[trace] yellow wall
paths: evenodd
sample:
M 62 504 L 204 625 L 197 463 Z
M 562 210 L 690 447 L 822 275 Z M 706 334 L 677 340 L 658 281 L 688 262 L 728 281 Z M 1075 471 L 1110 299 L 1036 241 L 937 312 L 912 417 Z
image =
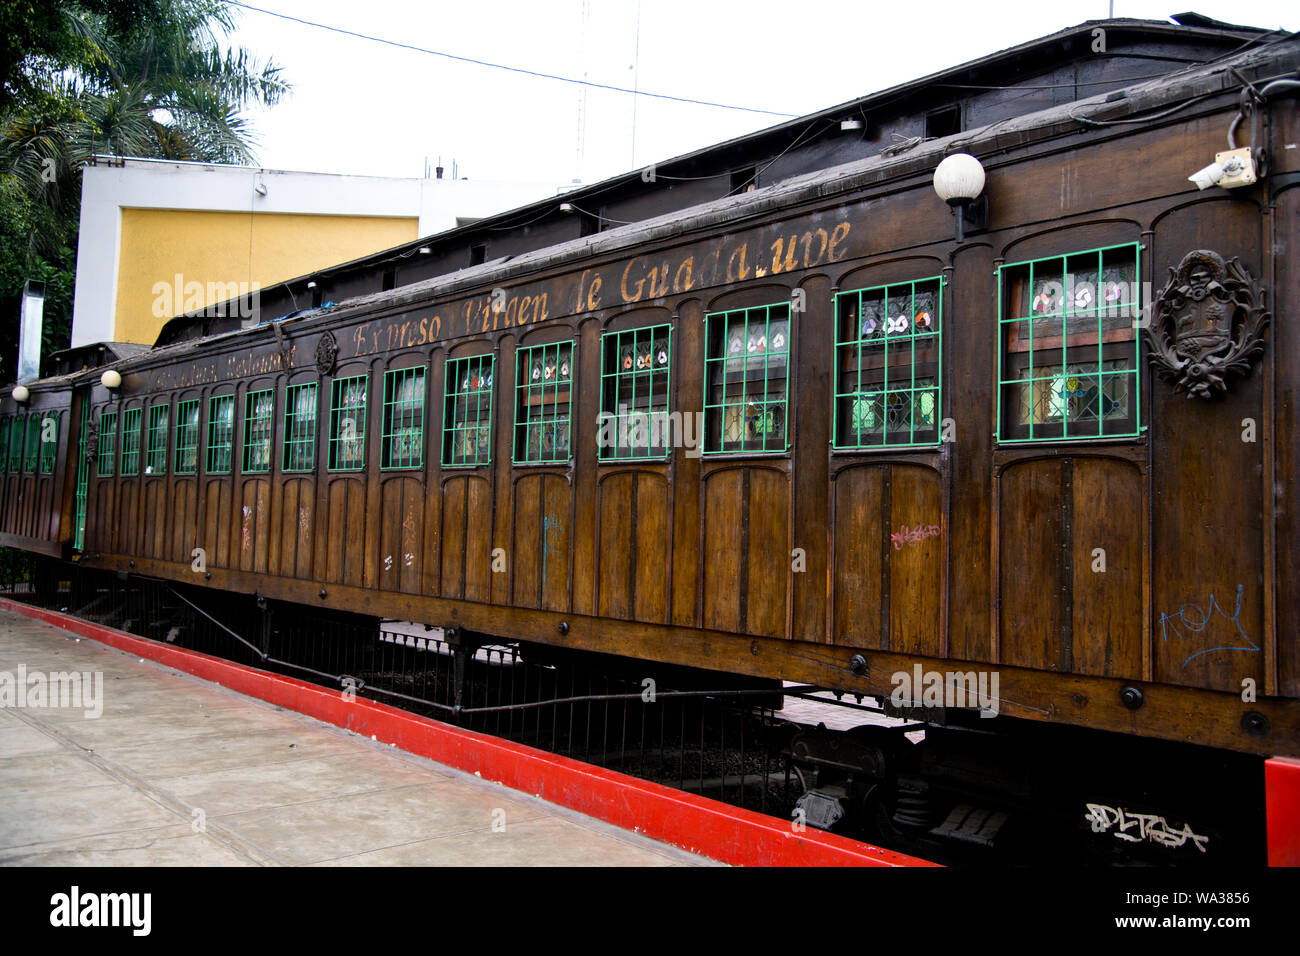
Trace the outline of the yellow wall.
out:
M 399 218 L 122 209 L 114 340 L 152 345 L 164 323 L 174 315 L 189 310 L 181 300 L 162 318 L 154 314 L 159 295 L 154 286 L 161 281 L 174 290 L 178 273 L 184 283 L 199 282 L 206 292 L 208 283 L 246 283 L 263 287 L 417 239 L 418 219 Z

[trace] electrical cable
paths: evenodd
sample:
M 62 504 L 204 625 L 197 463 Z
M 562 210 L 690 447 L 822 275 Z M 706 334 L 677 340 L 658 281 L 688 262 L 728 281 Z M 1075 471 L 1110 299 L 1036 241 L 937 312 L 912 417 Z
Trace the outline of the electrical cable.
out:
M 425 48 L 328 25 L 261 8 L 235 0 L 226 0 L 230 5 L 305 25 L 398 48 L 445 58 L 460 62 L 588 87 L 694 105 L 794 119 L 797 115 L 763 109 L 732 105 L 667 94 L 656 93 L 605 84 L 502 64 Z

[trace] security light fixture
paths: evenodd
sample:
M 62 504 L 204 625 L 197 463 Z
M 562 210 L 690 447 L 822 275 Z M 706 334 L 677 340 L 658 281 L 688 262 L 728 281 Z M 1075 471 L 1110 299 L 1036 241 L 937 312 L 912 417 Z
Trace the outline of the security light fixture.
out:
M 29 402 L 30 398 L 30 391 L 25 385 L 16 385 L 12 391 L 12 396 L 15 401 L 20 404 L 25 404 Z
M 108 369 L 101 374 L 100 381 L 101 385 L 111 392 L 120 388 L 122 384 L 122 378 L 119 372 L 113 369 Z

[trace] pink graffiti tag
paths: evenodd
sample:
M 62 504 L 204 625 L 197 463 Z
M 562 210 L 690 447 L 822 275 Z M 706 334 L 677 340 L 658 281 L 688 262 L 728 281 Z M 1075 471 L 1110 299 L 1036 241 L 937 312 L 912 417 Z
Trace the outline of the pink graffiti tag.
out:
M 929 537 L 937 536 L 941 533 L 939 527 L 935 525 L 923 526 L 919 525 L 909 530 L 908 526 L 902 525 L 897 533 L 891 533 L 891 540 L 895 550 L 901 550 L 905 543 L 914 543 L 919 542 Z

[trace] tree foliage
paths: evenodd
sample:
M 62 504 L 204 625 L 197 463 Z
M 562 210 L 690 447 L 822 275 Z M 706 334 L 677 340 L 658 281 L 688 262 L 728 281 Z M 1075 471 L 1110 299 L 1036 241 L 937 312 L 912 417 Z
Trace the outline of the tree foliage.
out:
M 80 168 L 97 154 L 222 163 L 255 163 L 255 137 L 241 113 L 255 104 L 274 105 L 290 90 L 279 68 L 225 42 L 235 25 L 233 11 L 223 0 L 10 0 L 0 6 L 0 338 L 9 351 L 0 357 L 0 380 L 13 378 L 19 299 L 24 281 L 43 278 L 47 285 L 45 353 L 68 346 L 80 200 Z

